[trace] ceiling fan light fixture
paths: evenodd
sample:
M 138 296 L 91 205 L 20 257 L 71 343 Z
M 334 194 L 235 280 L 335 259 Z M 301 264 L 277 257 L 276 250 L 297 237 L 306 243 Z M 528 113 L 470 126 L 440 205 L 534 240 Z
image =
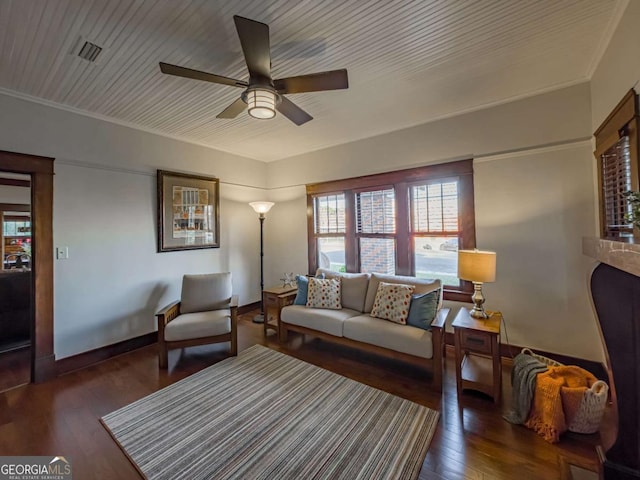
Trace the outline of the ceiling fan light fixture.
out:
M 262 88 L 252 88 L 246 92 L 246 102 L 248 106 L 248 114 L 254 118 L 261 119 L 270 119 L 276 116 L 275 107 L 277 99 L 275 92 L 271 90 Z

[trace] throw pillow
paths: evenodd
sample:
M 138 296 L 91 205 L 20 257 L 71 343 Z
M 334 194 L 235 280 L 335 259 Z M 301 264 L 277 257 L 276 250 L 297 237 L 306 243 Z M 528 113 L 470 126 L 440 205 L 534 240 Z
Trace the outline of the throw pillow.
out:
M 293 303 L 295 305 L 306 305 L 308 296 L 308 290 L 309 278 L 304 275 L 296 275 L 296 279 L 297 291 L 296 296 Z M 324 278 L 324 274 L 318 276 L 315 278 Z
M 432 322 L 437 314 L 440 294 L 440 289 L 433 290 L 435 291 L 422 294 L 416 294 L 412 295 L 409 312 L 406 324 L 426 330 L 430 330 Z
M 308 294 L 308 288 L 309 280 L 306 276 L 302 275 L 297 275 L 296 278 L 297 289 L 297 293 L 293 303 L 295 305 L 306 305 Z
M 401 324 L 406 324 L 411 300 L 411 296 L 415 288 L 414 286 L 402 284 L 393 284 L 380 282 L 376 294 L 373 307 L 371 312 L 371 316 L 395 322 Z
M 313 308 L 341 309 L 341 286 L 340 279 L 326 279 L 310 278 L 309 281 L 308 296 L 306 306 Z

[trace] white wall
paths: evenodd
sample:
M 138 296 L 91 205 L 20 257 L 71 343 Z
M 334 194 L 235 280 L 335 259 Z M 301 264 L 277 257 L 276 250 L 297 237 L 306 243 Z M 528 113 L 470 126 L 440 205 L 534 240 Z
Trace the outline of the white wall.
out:
M 70 259 L 56 261 L 54 265 L 54 347 L 56 358 L 62 358 L 150 332 L 155 329 L 154 312 L 179 296 L 181 276 L 185 273 L 232 271 L 235 292 L 239 294 L 241 305 L 259 300 L 259 236 L 255 212 L 245 203 L 265 197 L 266 167 L 263 163 L 207 148 L 170 139 L 59 109 L 0 94 L 0 110 L 12 114 L 0 116 L 0 149 L 10 151 L 54 157 L 54 242 L 56 246 L 69 246 Z M 218 176 L 221 181 L 221 248 L 181 252 L 156 253 L 156 185 L 155 172 L 157 168 Z
M 477 244 L 482 248 L 495 250 L 498 255 L 498 276 L 495 284 L 486 285 L 487 307 L 501 310 L 507 319 L 509 339 L 512 343 L 579 357 L 602 360 L 603 354 L 587 292 L 586 278 L 589 262 L 581 253 L 581 236 L 594 233 L 594 199 L 591 150 L 589 144 L 590 129 L 589 84 L 574 87 L 356 142 L 270 163 L 268 173 L 272 196 L 282 188 L 297 197 L 284 202 L 280 215 L 290 221 L 278 223 L 277 245 L 271 244 L 269 280 L 273 282 L 281 276 L 282 264 L 292 271 L 307 272 L 307 234 L 302 222 L 307 214 L 304 187 L 283 188 L 313 182 L 343 178 L 474 156 Z
M 630 89 L 635 87 L 636 92 L 640 93 L 640 3 L 636 0 L 631 0 L 628 5 L 608 46 L 591 79 L 592 125 L 592 130 L 595 131 L 617 104 Z

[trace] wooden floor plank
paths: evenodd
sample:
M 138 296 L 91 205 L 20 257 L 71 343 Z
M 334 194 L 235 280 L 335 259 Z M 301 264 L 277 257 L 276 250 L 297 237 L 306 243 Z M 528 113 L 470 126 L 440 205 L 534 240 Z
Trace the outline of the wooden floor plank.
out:
M 505 479 L 544 480 L 561 478 L 560 457 L 569 457 L 590 465 L 596 458 L 594 446 L 598 443 L 598 435 L 585 436 L 574 434 L 565 435 L 559 444 L 551 445 L 525 427 L 508 424 L 502 417 L 510 405 L 509 368 L 504 368 L 502 405 L 497 406 L 486 396 L 465 392 L 459 399 L 456 390 L 454 365 L 451 358 L 446 359 L 443 394 L 432 391 L 429 382 L 431 375 L 417 367 L 316 339 L 293 334 L 288 346 L 279 345 L 273 332 L 264 338 L 261 325 L 253 324 L 251 320 L 256 311 L 239 317 L 239 349 L 243 350 L 255 344 L 262 344 L 361 382 L 440 411 L 441 419 L 421 471 L 420 480 L 472 480 Z M 71 458 L 75 479 L 140 479 L 135 469 L 99 422 L 100 417 L 192 374 L 227 357 L 228 347 L 222 344 L 170 351 L 168 371 L 159 371 L 155 346 L 146 347 L 63 376 L 44 384 L 23 386 L 0 393 L 0 455 L 56 455 Z

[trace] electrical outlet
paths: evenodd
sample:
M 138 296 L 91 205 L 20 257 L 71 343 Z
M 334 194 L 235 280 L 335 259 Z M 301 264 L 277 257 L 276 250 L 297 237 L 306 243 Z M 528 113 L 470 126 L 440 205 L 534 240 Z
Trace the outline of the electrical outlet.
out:
M 69 251 L 68 247 L 57 247 L 56 250 L 56 257 L 58 260 L 67 259 L 69 258 Z

